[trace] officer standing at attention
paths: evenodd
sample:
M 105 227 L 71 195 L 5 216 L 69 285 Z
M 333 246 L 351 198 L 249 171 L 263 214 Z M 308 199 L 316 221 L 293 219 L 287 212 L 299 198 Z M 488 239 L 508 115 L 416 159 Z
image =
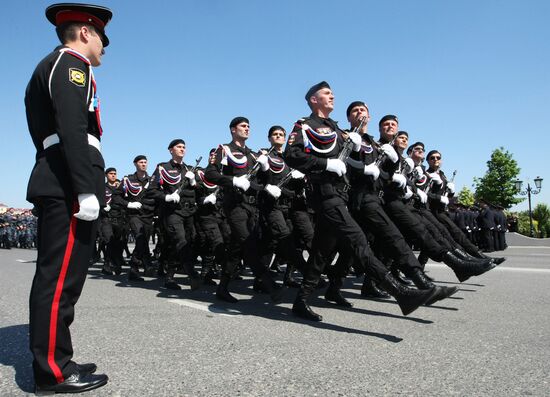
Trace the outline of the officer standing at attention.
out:
M 94 389 L 107 384 L 108 376 L 94 374 L 97 365 L 91 363 L 80 365 L 72 361 L 73 352 L 69 327 L 74 318 L 74 307 L 82 291 L 93 249 L 100 206 L 104 204 L 104 162 L 100 149 L 101 129 L 97 89 L 92 67 L 101 65 L 101 58 L 109 41 L 103 30 L 113 15 L 110 9 L 100 6 L 76 4 L 54 4 L 46 9 L 46 17 L 54 25 L 62 45 L 57 47 L 38 64 L 26 89 L 25 102 L 29 131 L 37 151 L 36 162 L 31 174 L 26 199 L 35 205 L 38 215 L 38 253 L 35 274 L 30 295 L 30 349 L 33 355 L 33 370 L 37 393 L 75 393 Z

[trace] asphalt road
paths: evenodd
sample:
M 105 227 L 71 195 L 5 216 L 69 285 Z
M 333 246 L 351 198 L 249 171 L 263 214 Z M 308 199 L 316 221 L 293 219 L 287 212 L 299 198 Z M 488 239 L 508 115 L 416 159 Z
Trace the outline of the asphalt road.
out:
M 456 295 L 431 307 L 423 307 L 407 317 L 402 316 L 394 300 L 380 301 L 362 299 L 359 294 L 360 280 L 348 277 L 344 293 L 354 304 L 354 309 L 342 310 L 317 297 L 311 304 L 325 318 L 323 323 L 309 323 L 293 317 L 290 310 L 296 290 L 288 290 L 285 302 L 274 307 L 266 296 L 253 294 L 250 279 L 235 283 L 241 303 L 233 305 L 216 302 L 213 287 L 191 292 L 182 275 L 183 290 L 175 295 L 163 289 L 156 279 L 148 279 L 142 284 L 128 284 L 123 277 L 101 277 L 98 267 L 92 267 L 76 311 L 76 319 L 71 329 L 77 362 L 95 362 L 110 378 L 109 385 L 83 395 L 98 396 L 328 396 L 400 395 L 415 396 L 550 396 L 550 248 L 511 247 L 503 253 L 509 259 L 495 270 L 462 283 Z M 18 396 L 33 392 L 31 357 L 28 351 L 28 297 L 34 269 L 35 250 L 0 250 L 0 396 Z M 429 263 L 429 274 L 444 285 L 458 285 L 452 271 L 443 265 Z

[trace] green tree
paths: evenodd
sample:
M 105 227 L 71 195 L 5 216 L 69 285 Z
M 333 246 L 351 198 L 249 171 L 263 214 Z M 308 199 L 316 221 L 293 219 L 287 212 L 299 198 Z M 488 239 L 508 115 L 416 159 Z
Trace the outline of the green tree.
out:
M 515 197 L 517 193 L 514 183 L 518 176 L 520 171 L 516 161 L 512 158 L 512 154 L 507 151 L 502 147 L 494 150 L 489 161 L 487 163 L 488 168 L 484 176 L 480 178 L 474 178 L 475 195 L 476 199 L 483 199 L 497 205 L 500 205 L 507 209 L 516 204 L 520 203 L 524 199 Z
M 550 230 L 550 208 L 547 204 L 539 203 L 534 209 L 532 213 L 533 219 L 537 221 L 537 235 L 540 237 L 548 237 L 548 230 Z
M 468 207 L 472 206 L 475 202 L 475 198 L 473 193 L 468 187 L 464 186 L 460 191 L 458 194 L 457 199 L 458 203 Z

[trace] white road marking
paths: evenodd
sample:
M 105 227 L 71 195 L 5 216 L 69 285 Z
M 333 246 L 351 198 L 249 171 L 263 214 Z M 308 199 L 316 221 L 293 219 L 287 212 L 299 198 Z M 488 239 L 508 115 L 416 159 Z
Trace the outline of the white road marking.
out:
M 175 303 L 181 306 L 184 306 L 219 315 L 224 316 L 232 316 L 236 314 L 242 314 L 237 310 L 231 310 L 218 307 L 212 304 L 206 305 L 208 304 L 202 304 L 194 302 L 189 300 L 183 299 L 168 299 L 169 302 Z
M 550 269 L 534 268 L 530 268 L 508 267 L 504 266 L 500 265 L 490 271 L 502 271 L 521 272 L 525 272 L 546 273 L 550 273 Z M 448 266 L 442 264 L 434 263 L 428 263 L 427 266 L 437 268 L 448 268 Z

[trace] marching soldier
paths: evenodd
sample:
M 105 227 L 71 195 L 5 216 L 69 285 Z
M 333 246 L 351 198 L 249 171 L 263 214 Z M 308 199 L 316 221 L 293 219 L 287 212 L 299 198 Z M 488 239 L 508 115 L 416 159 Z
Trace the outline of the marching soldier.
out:
M 117 172 L 115 168 L 111 167 L 106 169 L 105 173 L 107 180 L 105 184 L 105 198 L 106 206 L 100 212 L 100 223 L 101 235 L 105 245 L 104 266 L 103 264 L 102 273 L 108 275 L 112 275 L 114 271 L 118 276 L 121 272 L 121 269 L 124 262 L 122 256 L 123 247 L 122 244 L 124 230 L 123 223 L 124 214 L 123 209 L 113 201 L 113 196 L 116 196 L 116 190 L 120 184 L 117 181 Z
M 194 268 L 192 247 L 195 236 L 194 219 L 194 214 L 196 210 L 196 203 L 195 190 L 197 185 L 194 172 L 183 162 L 186 150 L 185 140 L 181 139 L 173 139 L 168 146 L 168 149 L 172 157 L 170 161 L 158 164 L 153 175 L 150 196 L 160 203 L 161 209 L 159 216 L 163 224 L 167 243 L 166 276 L 164 286 L 169 289 L 176 290 L 182 289 L 173 278 L 180 265 L 191 279 L 191 290 L 199 288 L 200 279 Z
M 295 315 L 313 321 L 322 321 L 322 317 L 312 310 L 307 301 L 320 279 L 321 274 L 332 258 L 339 242 L 352 252 L 355 259 L 379 285 L 396 298 L 404 314 L 409 314 L 421 305 L 434 298 L 439 293 L 433 288 L 426 290 L 417 290 L 401 285 L 374 255 L 370 249 L 363 231 L 351 216 L 346 208 L 348 185 L 343 177 L 346 173 L 346 165 L 339 156 L 344 144 L 344 133 L 330 117 L 333 107 L 334 96 L 328 83 L 324 81 L 309 88 L 305 98 L 312 111 L 311 115 L 298 121 L 289 137 L 284 156 L 286 162 L 289 166 L 306 174 L 311 185 L 308 189 L 307 195 L 316 213 L 315 229 L 311 255 L 308 260 L 301 288 L 298 293 L 292 309 Z M 331 285 L 325 296 L 329 300 L 345 305 L 345 301 L 340 292 L 341 283 L 337 279 L 345 276 L 346 269 L 338 269 L 332 273 Z M 361 147 L 361 137 L 356 133 L 349 135 L 354 151 L 359 151 Z
M 100 66 L 104 48 L 110 43 L 104 30 L 113 15 L 109 9 L 101 6 L 74 4 L 57 4 L 46 8 L 46 17 L 54 25 L 62 45 L 58 47 L 38 64 L 26 89 L 25 102 L 28 126 L 37 153 L 27 192 L 27 200 L 35 205 L 38 216 L 38 255 L 30 298 L 30 348 L 34 358 L 33 370 L 37 393 L 76 393 L 94 389 L 107 384 L 108 376 L 95 374 L 96 364 L 79 364 L 72 361 L 73 352 L 69 327 L 74 317 L 74 307 L 82 291 L 93 249 L 100 206 L 104 206 L 104 165 L 100 143 L 102 131 L 99 114 L 99 101 L 92 66 Z
M 216 294 L 218 299 L 235 304 L 238 300 L 229 293 L 228 286 L 230 281 L 235 275 L 242 258 L 244 265 L 250 267 L 265 291 L 269 292 L 273 301 L 278 303 L 282 298 L 282 291 L 271 277 L 267 268 L 260 263 L 258 249 L 258 215 L 256 207 L 258 192 L 264 189 L 263 185 L 258 184 L 254 175 L 260 168 L 265 171 L 269 167 L 267 155 L 263 154 L 257 154 L 245 145 L 250 131 L 249 121 L 246 117 L 236 117 L 231 121 L 229 126 L 232 138 L 229 144 L 221 145 L 217 148 L 215 161 L 207 166 L 205 178 L 223 189 L 223 208 L 231 230 L 231 238 L 228 249 L 227 259 L 222 266 L 222 273 Z
M 114 199 L 116 204 L 125 209 L 131 231 L 135 239 L 135 247 L 132 253 L 129 264 L 130 268 L 128 275 L 128 279 L 132 281 L 141 281 L 145 280 L 140 276 L 139 266 L 144 266 L 146 276 L 153 276 L 156 272 L 151 263 L 151 256 L 149 246 L 149 241 L 153 230 L 154 200 L 148 197 L 147 193 L 150 188 L 150 177 L 147 172 L 147 159 L 145 155 L 137 155 L 133 161 L 136 171 L 132 174 L 125 176 L 122 180 L 117 191 Z

